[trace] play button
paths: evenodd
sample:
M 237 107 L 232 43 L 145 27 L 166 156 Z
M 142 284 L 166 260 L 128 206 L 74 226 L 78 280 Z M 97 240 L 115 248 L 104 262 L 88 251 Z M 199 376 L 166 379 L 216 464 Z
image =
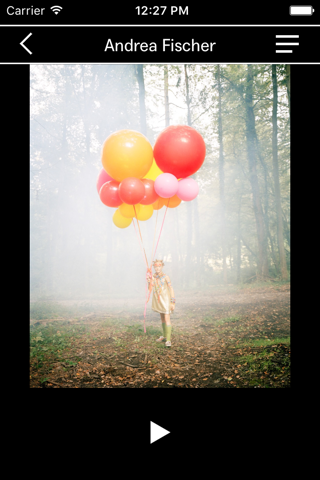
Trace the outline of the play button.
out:
M 150 443 L 153 443 L 159 439 L 170 433 L 169 431 L 156 424 L 152 422 L 150 422 Z

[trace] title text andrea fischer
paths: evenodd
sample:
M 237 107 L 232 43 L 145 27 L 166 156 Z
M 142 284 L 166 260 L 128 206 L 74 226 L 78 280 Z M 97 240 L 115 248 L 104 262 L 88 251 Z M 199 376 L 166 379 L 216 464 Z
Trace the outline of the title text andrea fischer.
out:
M 162 51 L 166 51 L 179 52 L 183 51 L 187 52 L 192 51 L 198 52 L 203 51 L 203 52 L 212 51 L 214 46 L 217 42 L 205 42 L 199 43 L 193 39 L 189 42 L 177 42 L 173 39 L 162 39 Z M 136 42 L 132 39 L 126 43 L 120 42 L 114 42 L 110 39 L 108 39 L 106 44 L 105 51 L 121 51 L 132 52 L 136 51 L 149 52 L 154 52 L 158 51 L 158 44 L 155 42 L 146 43 L 148 42 Z

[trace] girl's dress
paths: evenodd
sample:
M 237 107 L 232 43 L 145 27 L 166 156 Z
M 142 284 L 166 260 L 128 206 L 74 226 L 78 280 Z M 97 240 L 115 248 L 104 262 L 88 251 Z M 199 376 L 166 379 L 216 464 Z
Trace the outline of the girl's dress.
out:
M 165 278 L 167 276 L 164 274 L 158 276 L 153 274 L 152 278 L 153 286 L 152 309 L 153 311 L 165 314 L 170 314 L 174 313 L 170 310 L 171 298 L 171 292 L 167 282 Z

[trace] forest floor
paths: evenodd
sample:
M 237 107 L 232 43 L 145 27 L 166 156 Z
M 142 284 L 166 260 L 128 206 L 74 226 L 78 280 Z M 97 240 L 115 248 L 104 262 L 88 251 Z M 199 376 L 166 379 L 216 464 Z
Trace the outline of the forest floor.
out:
M 31 302 L 30 339 L 30 388 L 285 388 L 290 386 L 290 284 L 281 285 L 252 286 L 244 289 L 232 288 L 216 289 L 206 293 L 192 292 L 181 294 L 174 313 L 171 317 L 172 327 L 171 349 L 154 341 L 162 334 L 160 318 L 148 305 L 145 334 L 143 327 L 143 303 L 132 300 L 124 304 L 119 300 L 92 303 L 56 302 Z

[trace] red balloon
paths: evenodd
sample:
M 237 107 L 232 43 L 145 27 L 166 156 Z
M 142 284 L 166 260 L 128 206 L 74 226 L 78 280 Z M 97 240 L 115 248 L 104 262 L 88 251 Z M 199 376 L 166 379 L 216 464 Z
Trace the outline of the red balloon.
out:
M 127 177 L 120 183 L 119 188 L 119 194 L 122 201 L 123 202 L 130 205 L 134 205 L 138 203 L 142 200 L 145 195 L 145 187 L 141 180 L 137 178 L 133 177 Z
M 145 187 L 145 195 L 141 201 L 139 203 L 143 205 L 150 205 L 154 203 L 159 197 L 154 188 L 154 181 L 150 179 L 141 179 L 141 180 Z
M 98 193 L 98 195 L 103 184 L 109 181 L 113 180 L 104 169 L 105 168 L 102 168 L 99 173 L 96 184 Z
M 119 192 L 119 182 L 116 182 L 114 179 L 103 184 L 101 187 L 99 194 L 101 201 L 106 205 L 110 207 L 117 207 L 121 205 L 123 203 L 120 197 Z
M 159 168 L 165 173 L 171 173 L 177 178 L 185 178 L 195 173 L 200 168 L 204 161 L 206 152 L 205 143 L 202 136 L 193 128 L 186 125 L 178 125 L 168 127 L 159 134 L 154 146 L 154 159 Z

